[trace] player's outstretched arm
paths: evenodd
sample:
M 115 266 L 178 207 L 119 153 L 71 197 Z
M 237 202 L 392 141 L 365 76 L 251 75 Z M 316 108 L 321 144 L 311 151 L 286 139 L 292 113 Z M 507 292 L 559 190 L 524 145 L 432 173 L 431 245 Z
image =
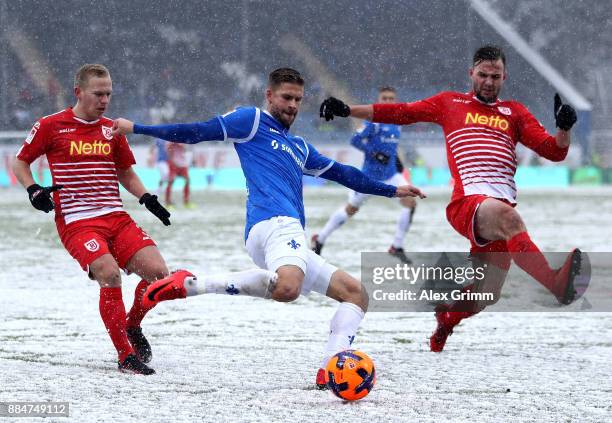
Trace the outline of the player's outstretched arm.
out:
M 329 97 L 320 104 L 320 117 L 325 119 L 327 121 L 333 120 L 334 116 L 343 117 L 351 117 L 368 120 L 372 120 L 373 114 L 373 105 L 355 105 L 349 106 L 342 101 L 333 97 Z
M 372 122 L 406 125 L 418 122 L 428 122 L 440 124 L 441 117 L 445 115 L 446 105 L 445 99 L 449 93 L 440 93 L 429 98 L 411 103 L 395 103 L 363 105 L 348 105 L 338 99 L 331 97 L 323 101 L 320 107 L 320 117 L 326 119 L 327 121 L 332 120 L 335 116 L 346 117 L 350 116 L 356 118 L 368 120 Z
M 113 126 L 113 134 L 119 134 L 123 135 L 133 133 L 146 135 L 166 140 L 171 142 L 193 144 L 205 141 L 220 141 L 224 140 L 224 134 L 222 125 L 217 117 L 205 122 L 200 122 L 180 124 L 154 125 L 142 125 L 136 124 L 126 119 L 120 118 L 114 121 Z
M 337 182 L 349 188 L 362 193 L 388 197 L 413 197 L 426 198 L 425 194 L 421 192 L 418 188 L 408 185 L 397 187 L 380 182 L 367 176 L 357 168 L 336 162 L 326 171 L 319 176 Z

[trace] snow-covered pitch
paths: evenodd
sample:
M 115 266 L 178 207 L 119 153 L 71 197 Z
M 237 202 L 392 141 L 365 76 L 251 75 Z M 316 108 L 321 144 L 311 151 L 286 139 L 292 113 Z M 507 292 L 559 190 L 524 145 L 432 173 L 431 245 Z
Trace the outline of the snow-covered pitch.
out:
M 328 393 L 315 390 L 313 384 L 335 304 L 315 294 L 291 304 L 225 296 L 202 296 L 161 304 L 146 317 L 142 328 L 153 345 L 155 376 L 147 377 L 118 373 L 115 353 L 98 313 L 98 286 L 91 282 L 62 247 L 50 216 L 32 209 L 23 191 L 5 190 L 1 194 L 0 268 L 0 401 L 69 401 L 71 418 L 50 419 L 58 422 L 213 421 L 556 421 L 612 421 L 612 313 L 485 313 L 464 321 L 450 338 L 443 354 L 430 353 L 427 342 L 435 324 L 432 313 L 368 313 L 353 345 L 371 355 L 377 366 L 378 383 L 368 398 L 356 403 L 343 403 Z M 126 200 L 127 211 L 154 237 L 171 268 L 188 268 L 197 274 L 242 270 L 253 266 L 243 246 L 244 193 L 211 191 L 194 196 L 200 209 L 173 211 L 172 226 L 166 228 L 133 200 Z M 545 251 L 567 251 L 575 245 L 586 251 L 610 251 L 612 197 L 609 190 L 565 190 L 549 192 L 521 192 L 519 209 L 535 242 Z M 331 236 L 323 254 L 333 263 L 359 276 L 360 251 L 386 251 L 393 235 L 399 204 L 387 199 L 372 199 L 353 220 Z M 412 251 L 465 251 L 467 244 L 446 222 L 444 212 L 449 192 L 435 192 L 419 204 L 406 245 Z M 309 234 L 321 227 L 331 212 L 346 202 L 346 190 L 332 188 L 305 192 Z M 130 307 L 137 277 L 123 278 L 125 306 Z

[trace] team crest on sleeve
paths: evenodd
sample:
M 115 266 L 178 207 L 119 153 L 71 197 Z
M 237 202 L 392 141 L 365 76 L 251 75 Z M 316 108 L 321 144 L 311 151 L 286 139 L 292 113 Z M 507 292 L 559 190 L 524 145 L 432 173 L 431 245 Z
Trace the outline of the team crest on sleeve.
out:
M 25 141 L 27 144 L 31 143 L 35 136 L 37 132 L 40 127 L 40 122 L 36 122 L 33 126 Z
M 512 113 L 511 109 L 509 107 L 499 106 L 498 107 L 499 112 L 500 112 L 505 115 L 510 116 Z
M 112 129 L 111 127 L 101 126 L 102 133 L 104 137 L 108 140 L 110 140 L 113 138 Z
M 87 250 L 91 252 L 95 252 L 99 250 L 100 246 L 95 238 L 90 240 L 84 243 L 84 245 Z

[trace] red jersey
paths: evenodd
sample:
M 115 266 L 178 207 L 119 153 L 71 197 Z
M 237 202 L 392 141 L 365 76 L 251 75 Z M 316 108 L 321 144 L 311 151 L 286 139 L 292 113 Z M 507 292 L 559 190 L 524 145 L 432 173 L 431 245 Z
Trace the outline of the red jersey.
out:
M 111 132 L 113 121 L 104 117 L 91 122 L 80 119 L 74 115 L 71 107 L 55 114 L 44 117 L 35 124 L 17 155 L 18 159 L 31 163 L 41 155 L 46 154 L 54 184 L 64 185 L 62 189 L 53 193 L 53 198 L 57 219 L 63 219 L 65 224 L 80 220 L 123 210 L 118 184 L 117 169 L 125 169 L 136 163 L 125 136 L 113 136 Z
M 187 150 L 184 144 L 169 142 L 171 143 L 167 143 L 168 162 L 173 166 L 182 168 L 183 167 L 188 167 L 189 165 L 187 157 Z
M 431 122 L 441 126 L 445 135 L 448 164 L 454 181 L 453 200 L 465 196 L 479 194 L 506 200 L 511 203 L 516 203 L 516 188 L 514 177 L 517 168 L 516 145 L 520 142 L 543 157 L 555 161 L 561 161 L 566 157 L 568 148 L 558 148 L 554 137 L 550 135 L 524 105 L 515 101 L 497 101 L 490 104 L 482 102 L 472 93 L 442 92 L 432 97 L 412 103 L 384 104 L 374 104 L 373 122 L 401 124 L 409 124 L 419 122 Z

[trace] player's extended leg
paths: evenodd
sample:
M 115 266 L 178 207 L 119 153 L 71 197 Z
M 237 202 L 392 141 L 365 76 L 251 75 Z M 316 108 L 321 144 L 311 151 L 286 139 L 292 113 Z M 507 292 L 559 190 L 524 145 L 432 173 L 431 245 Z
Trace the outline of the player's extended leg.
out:
M 336 230 L 345 223 L 348 219 L 356 214 L 361 206 L 367 199 L 369 195 L 351 191 L 349 195 L 349 200 L 347 204 L 334 212 L 330 217 L 322 230 L 318 234 L 314 234 L 311 239 L 311 248 L 315 253 L 320 255 L 323 247 L 328 237 Z
M 205 294 L 215 294 L 238 295 L 265 298 L 271 298 L 277 279 L 277 273 L 262 269 L 252 269 L 246 271 L 206 275 L 198 278 L 187 270 L 179 270 L 164 278 L 150 284 L 143 295 L 143 306 L 150 309 L 155 306 L 158 302 Z
M 574 288 L 573 281 L 580 268 L 580 251 L 576 249 L 570 253 L 563 266 L 556 270 L 551 269 L 546 259 L 537 246 L 533 243 L 519 214 L 514 208 L 503 202 L 489 197 L 481 203 L 476 214 L 476 225 L 478 235 L 487 240 L 506 240 L 509 251 L 515 263 L 554 294 L 558 301 L 563 304 L 569 304 L 574 300 L 576 292 Z
M 469 300 L 457 301 L 438 308 L 435 314 L 437 326 L 430 338 L 430 348 L 432 352 L 442 352 L 448 337 L 453 333 L 453 329 L 464 319 L 468 318 L 482 311 L 486 306 L 494 304 L 498 300 L 511 263 L 511 257 L 507 250 L 506 241 L 496 241 L 484 247 L 473 246 L 471 250 L 473 268 L 484 268 L 484 278 L 480 281 L 465 287 L 462 291 L 493 293 L 495 300 L 491 302 L 481 302 Z
M 156 193 L 160 198 L 164 191 L 162 191 L 165 183 L 166 185 L 168 181 L 169 172 L 168 163 L 165 161 L 160 161 L 162 162 L 158 162 L 157 167 L 159 171 L 160 175 L 160 178 L 158 188 L 156 192 Z
M 183 202 L 185 207 L 190 208 L 194 206 L 190 203 L 190 179 L 188 169 L 186 166 L 182 171 L 182 175 L 184 179 L 185 183 L 183 191 Z
M 154 370 L 148 367 L 137 358 L 126 334 L 126 314 L 121 291 L 121 280 L 119 266 L 111 254 L 105 254 L 92 262 L 89 267 L 91 273 L 98 282 L 100 286 L 100 290 L 99 311 L 108 333 L 118 353 L 119 363 L 119 370 L 148 375 L 155 373 Z
M 402 208 L 398 220 L 395 234 L 393 242 L 388 252 L 392 255 L 399 258 L 403 263 L 411 263 L 411 260 L 406 255 L 403 246 L 405 237 L 411 226 L 416 206 L 416 200 L 412 197 L 401 198 L 400 201 Z
M 146 289 L 150 283 L 168 276 L 169 272 L 164 260 L 156 246 L 146 246 L 135 253 L 128 262 L 126 266 L 127 270 L 138 275 L 142 278 L 135 290 L 133 305 L 127 315 L 126 328 L 127 335 L 130 342 L 141 360 L 146 363 L 150 362 L 152 358 L 152 351 L 149 343 L 142 332 L 141 323 L 145 315 L 153 307 L 147 308 L 143 303 L 143 296 Z
M 173 166 L 170 166 L 168 179 L 165 192 L 165 202 L 166 206 L 172 206 L 171 198 L 172 192 L 172 187 L 176 178 L 176 172 Z
M 416 199 L 412 197 L 407 197 L 399 200 L 402 207 L 397 223 L 395 235 L 392 243 L 388 251 L 389 254 L 399 259 L 404 263 L 410 264 L 411 260 L 406 255 L 403 247 L 405 237 L 411 225 L 416 205 Z M 384 182 L 395 186 L 401 186 L 409 183 L 407 178 L 403 174 L 398 172 Z
M 324 370 L 330 358 L 335 354 L 350 347 L 356 335 L 357 330 L 363 319 L 368 306 L 368 296 L 366 291 L 362 284 L 356 279 L 345 272 L 338 269 L 332 275 L 326 295 L 340 302 L 339 306 L 330 323 L 330 331 L 320 368 L 317 375 L 316 384 L 319 389 L 325 389 Z

